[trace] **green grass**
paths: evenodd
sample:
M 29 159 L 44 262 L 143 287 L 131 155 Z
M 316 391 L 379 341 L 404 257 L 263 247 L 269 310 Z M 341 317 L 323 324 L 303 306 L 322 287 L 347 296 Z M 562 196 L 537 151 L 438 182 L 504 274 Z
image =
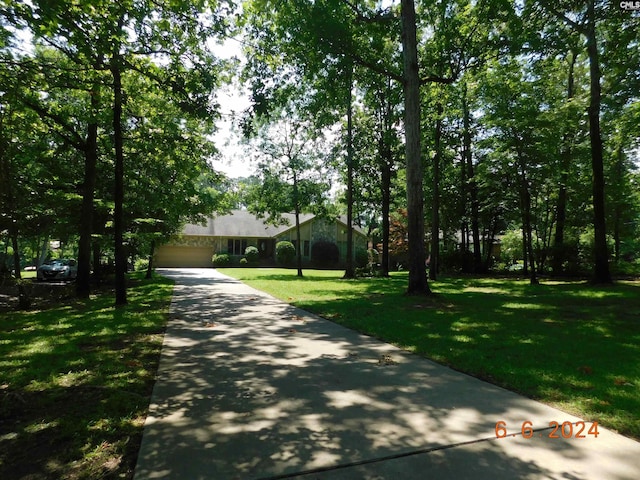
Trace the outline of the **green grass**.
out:
M 72 301 L 37 311 L 0 313 L 0 479 L 28 479 L 132 478 L 158 361 L 173 284 L 165 279 L 144 280 L 137 276 L 130 281 L 127 306 L 116 309 L 112 292 L 103 293 L 84 301 Z
M 640 439 L 640 282 L 619 282 L 616 286 L 595 287 L 579 282 L 547 282 L 533 287 L 525 280 L 464 278 L 446 278 L 430 285 L 436 296 L 429 298 L 403 295 L 407 281 L 406 273 L 395 274 L 389 279 L 341 280 L 342 271 L 305 271 L 305 278 L 296 278 L 295 271 L 280 269 L 223 269 L 221 271 L 288 302 L 346 326 L 387 341 L 444 364 L 611 428 L 633 438 Z

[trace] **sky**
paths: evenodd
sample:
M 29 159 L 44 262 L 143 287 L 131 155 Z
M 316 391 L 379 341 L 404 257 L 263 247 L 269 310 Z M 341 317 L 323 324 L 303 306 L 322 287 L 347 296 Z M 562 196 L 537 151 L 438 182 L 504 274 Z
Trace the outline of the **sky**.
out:
M 248 161 L 249 156 L 246 150 L 240 143 L 240 138 L 233 128 L 233 121 L 245 110 L 250 106 L 250 99 L 239 84 L 235 83 L 224 87 L 218 92 L 216 98 L 220 106 L 221 119 L 217 123 L 217 133 L 211 137 L 220 153 L 220 158 L 211 162 L 214 168 L 232 178 L 248 177 L 254 172 L 254 168 Z M 221 45 L 214 48 L 216 55 L 220 58 L 226 59 L 234 57 L 242 58 L 240 44 L 237 40 L 229 39 Z

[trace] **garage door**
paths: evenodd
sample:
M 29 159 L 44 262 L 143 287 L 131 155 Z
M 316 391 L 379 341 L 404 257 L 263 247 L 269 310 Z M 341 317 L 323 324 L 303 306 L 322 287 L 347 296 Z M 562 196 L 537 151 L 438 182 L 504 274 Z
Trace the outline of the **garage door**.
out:
M 172 246 L 164 245 L 158 248 L 155 258 L 155 266 L 168 268 L 187 267 L 197 267 L 199 268 L 212 267 L 213 247 L 194 247 Z

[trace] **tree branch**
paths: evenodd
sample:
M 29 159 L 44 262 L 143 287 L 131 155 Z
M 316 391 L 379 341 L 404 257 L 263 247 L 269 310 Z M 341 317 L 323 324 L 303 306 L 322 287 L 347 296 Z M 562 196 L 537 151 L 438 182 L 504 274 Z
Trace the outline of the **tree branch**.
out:
M 58 131 L 57 133 L 78 150 L 83 150 L 86 145 L 84 138 L 76 132 L 74 128 L 66 122 L 62 116 L 53 113 L 39 104 L 27 98 L 23 98 L 23 103 L 34 111 L 42 118 L 52 120 L 57 125 L 62 128 L 63 131 L 67 133 L 67 136 Z
M 563 21 L 580 33 L 586 35 L 587 30 L 585 26 L 571 19 L 561 12 L 554 7 L 550 6 L 546 1 L 544 2 L 540 2 L 543 8 L 547 10 L 559 19 Z
M 449 77 L 436 76 L 432 75 L 431 76 L 421 77 L 420 80 L 420 84 L 423 85 L 429 83 L 450 84 L 454 83 L 457 79 L 457 75 Z
M 355 2 L 348 0 L 343 0 L 344 3 L 352 10 L 355 15 L 357 20 L 364 23 L 384 23 L 394 21 L 399 21 L 399 17 L 393 14 L 392 6 L 387 8 L 379 10 L 370 15 L 362 13 L 358 6 Z

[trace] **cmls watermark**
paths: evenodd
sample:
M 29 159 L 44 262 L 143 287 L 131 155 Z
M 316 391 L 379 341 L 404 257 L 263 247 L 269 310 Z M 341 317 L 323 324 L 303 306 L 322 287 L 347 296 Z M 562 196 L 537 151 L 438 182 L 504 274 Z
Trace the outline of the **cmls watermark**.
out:
M 619 5 L 622 10 L 629 11 L 640 11 L 640 1 L 635 0 L 637 1 L 621 1 L 620 0 Z

